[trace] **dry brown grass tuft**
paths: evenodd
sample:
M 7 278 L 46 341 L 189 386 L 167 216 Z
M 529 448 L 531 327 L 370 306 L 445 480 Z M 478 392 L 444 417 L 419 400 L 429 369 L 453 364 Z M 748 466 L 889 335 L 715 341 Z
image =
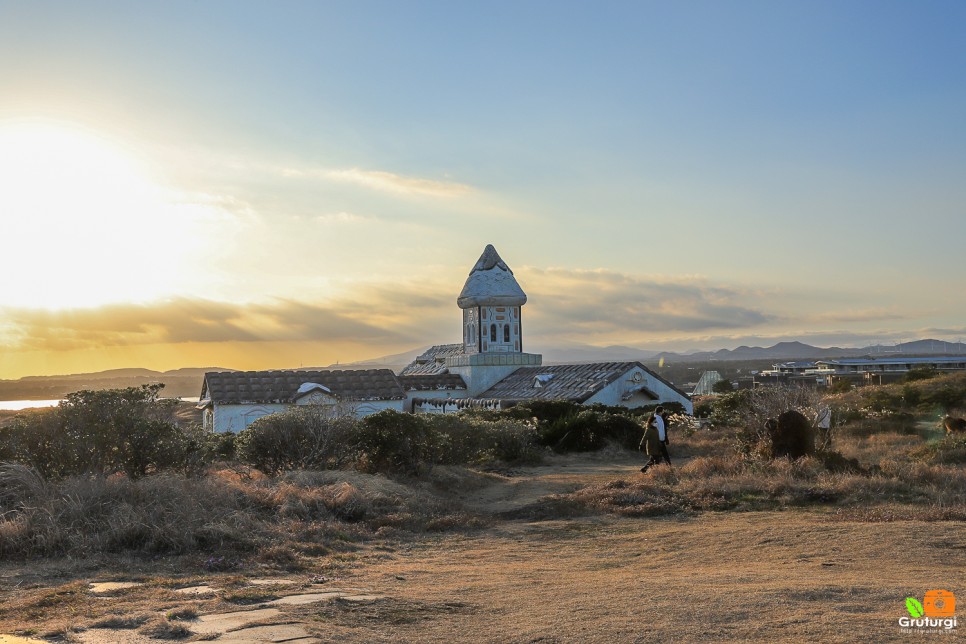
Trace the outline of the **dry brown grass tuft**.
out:
M 824 452 L 797 460 L 760 458 L 752 455 L 739 455 L 732 449 L 726 432 L 705 432 L 676 441 L 675 458 L 684 453 L 699 451 L 707 455 L 696 456 L 679 467 L 656 466 L 639 478 L 589 486 L 568 495 L 557 496 L 544 502 L 567 507 L 569 516 L 590 512 L 604 512 L 630 516 L 651 516 L 709 510 L 769 510 L 811 505 L 863 509 L 848 516 L 875 518 L 876 514 L 866 510 L 879 505 L 907 507 L 906 516 L 928 517 L 932 520 L 955 520 L 966 514 L 966 471 L 961 467 L 918 460 L 924 454 L 932 454 L 921 437 L 893 433 L 839 437 L 835 446 L 844 453 Z M 688 449 L 693 440 L 700 446 L 700 450 Z
M 167 640 L 179 640 L 188 638 L 192 636 L 193 632 L 183 624 L 173 623 L 165 619 L 163 619 L 155 623 L 141 629 L 140 633 L 152 639 Z

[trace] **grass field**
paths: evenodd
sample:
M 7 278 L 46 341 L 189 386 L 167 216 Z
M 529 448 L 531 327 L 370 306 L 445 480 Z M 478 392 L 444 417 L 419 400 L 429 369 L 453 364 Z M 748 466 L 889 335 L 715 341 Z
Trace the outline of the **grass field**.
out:
M 910 641 L 897 625 L 909 596 L 921 598 L 928 589 L 947 589 L 966 598 L 966 473 L 960 463 L 932 463 L 921 450 L 938 435 L 930 424 L 919 432 L 837 436 L 836 448 L 861 464 L 861 472 L 831 471 L 818 460 L 764 462 L 736 457 L 725 434 L 706 432 L 673 439 L 674 466 L 640 474 L 640 455 L 617 449 L 548 458 L 542 465 L 485 470 L 441 466 L 417 479 L 394 479 L 355 472 L 297 473 L 272 480 L 225 471 L 195 482 L 149 477 L 135 487 L 117 487 L 135 499 L 164 488 L 175 506 L 188 498 L 217 498 L 219 527 L 250 531 L 238 539 L 245 547 L 167 555 L 97 551 L 88 533 L 86 556 L 20 558 L 0 564 L 0 633 L 77 642 L 147 642 L 160 640 L 272 641 L 270 633 L 289 633 L 287 641 L 419 642 L 854 641 Z M 136 582 L 130 587 L 99 593 L 88 584 L 106 581 Z M 178 526 L 162 526 L 158 516 L 137 515 L 143 525 L 155 520 L 176 539 Z M 109 487 L 95 491 L 102 503 L 113 493 Z M 75 482 L 71 493 L 77 504 L 84 489 Z

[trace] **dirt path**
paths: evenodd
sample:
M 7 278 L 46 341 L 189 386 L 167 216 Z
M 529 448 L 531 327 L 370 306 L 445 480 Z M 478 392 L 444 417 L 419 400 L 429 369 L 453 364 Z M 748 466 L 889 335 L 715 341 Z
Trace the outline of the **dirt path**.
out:
M 548 495 L 569 493 L 589 485 L 620 479 L 628 479 L 639 476 L 643 460 L 635 454 L 622 450 L 605 450 L 597 453 L 577 455 L 562 455 L 550 457 L 547 462 L 539 466 L 521 467 L 506 471 L 488 474 L 485 484 L 460 494 L 457 498 L 470 510 L 488 514 L 500 515 L 531 505 Z

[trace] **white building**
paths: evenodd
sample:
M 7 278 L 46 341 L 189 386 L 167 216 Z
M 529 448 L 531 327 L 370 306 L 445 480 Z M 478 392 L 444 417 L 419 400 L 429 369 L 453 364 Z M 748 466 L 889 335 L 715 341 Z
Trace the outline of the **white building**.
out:
M 439 389 L 431 396 L 411 396 L 412 411 L 435 412 L 454 411 L 467 406 L 499 407 L 529 399 L 567 400 L 583 404 L 599 403 L 630 408 L 666 402 L 679 402 L 689 414 L 693 410 L 692 403 L 686 394 L 639 362 L 619 362 L 542 366 L 542 355 L 524 352 L 522 308 L 528 299 L 510 269 L 492 245 L 488 245 L 471 271 L 457 300 L 457 305 L 463 310 L 462 343 L 434 346 L 401 371 L 401 376 L 457 374 L 466 385 L 462 391 Z
M 388 369 L 319 371 L 287 370 L 236 372 L 210 372 L 205 375 L 199 406 L 203 411 L 203 423 L 205 428 L 216 432 L 241 431 L 259 418 L 300 405 L 322 405 L 330 407 L 334 413 L 349 411 L 360 417 L 386 409 L 404 411 L 408 395 L 396 375 Z
M 528 299 L 513 274 L 492 245 L 488 245 L 468 276 L 456 303 L 463 312 L 461 343 L 433 346 L 396 375 L 389 369 L 321 371 L 286 370 L 282 371 L 214 372 L 206 374 L 199 405 L 203 410 L 204 427 L 216 431 L 241 431 L 260 417 L 299 405 L 319 404 L 343 411 L 348 410 L 360 417 L 386 409 L 411 412 L 448 413 L 470 406 L 496 409 L 528 399 L 565 400 L 583 404 L 601 404 L 631 408 L 667 402 L 679 402 L 689 414 L 694 410 L 687 395 L 637 361 L 542 366 L 542 355 L 524 352 L 522 308 Z

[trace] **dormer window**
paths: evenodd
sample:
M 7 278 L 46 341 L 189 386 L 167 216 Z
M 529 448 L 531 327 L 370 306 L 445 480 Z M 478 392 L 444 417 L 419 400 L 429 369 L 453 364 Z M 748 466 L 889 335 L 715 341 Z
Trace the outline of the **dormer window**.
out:
M 533 388 L 542 388 L 550 382 L 553 378 L 555 374 L 537 374 L 534 378 L 533 384 Z

